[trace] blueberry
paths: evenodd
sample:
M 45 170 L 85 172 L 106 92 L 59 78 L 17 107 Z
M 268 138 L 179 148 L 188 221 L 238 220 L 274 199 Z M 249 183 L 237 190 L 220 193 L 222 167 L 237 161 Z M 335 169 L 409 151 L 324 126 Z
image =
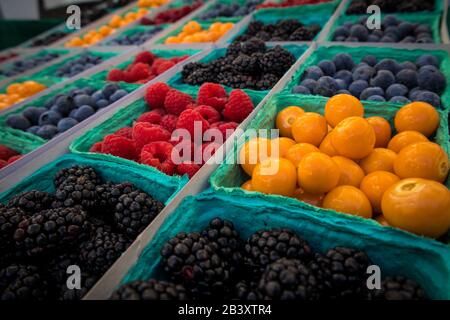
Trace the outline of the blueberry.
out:
M 63 115 L 67 115 L 74 107 L 74 105 L 73 98 L 69 96 L 62 96 L 57 99 L 56 98 L 55 104 L 56 106 L 55 111 L 56 111 Z
M 24 116 L 22 115 L 12 115 L 8 117 L 6 121 L 6 124 L 12 128 L 20 130 L 27 130 L 31 125 L 30 121 Z
M 349 36 L 350 34 L 350 33 L 349 29 L 343 26 L 339 26 L 341 27 L 336 28 L 334 34 L 334 39 L 336 39 L 336 37 L 343 37 L 345 38 Z
M 357 67 L 353 72 L 353 79 L 354 81 L 361 80 L 369 81 L 374 74 L 375 72 L 374 68 L 373 68 L 369 66 L 359 66 L 361 67 Z
M 319 62 L 318 66 L 322 71 L 324 75 L 330 76 L 334 76 L 334 75 L 336 72 L 336 67 L 332 61 L 328 60 L 323 60 Z
M 346 41 L 347 37 L 339 36 L 335 38 L 334 41 L 338 42 L 342 42 Z
M 109 99 L 110 96 L 115 92 L 121 88 L 116 84 L 107 84 L 102 90 L 102 94 L 103 92 L 104 97 Z
M 366 89 L 361 93 L 360 98 L 362 100 L 366 100 L 371 96 L 377 95 L 380 96 L 384 96 L 384 94 L 385 94 L 383 89 L 379 87 L 370 87 Z
M 42 114 L 39 119 L 39 124 L 40 126 L 52 124 L 52 125 L 56 125 L 58 122 L 62 117 L 58 112 L 53 111 L 49 110 L 51 111 L 47 111 Z
M 380 42 L 387 43 L 393 43 L 397 42 L 397 39 L 389 34 L 388 35 L 384 35 L 380 40 Z
M 128 94 L 128 92 L 122 89 L 119 89 L 109 97 L 109 100 L 111 103 L 115 102 L 124 97 Z
M 414 37 L 410 36 L 404 38 L 399 42 L 404 43 L 414 43 L 416 39 Z
M 403 22 L 398 25 L 398 29 L 401 37 L 405 37 L 413 33 L 414 31 L 414 26 L 412 23 L 408 22 L 404 21 L 406 22 Z
M 353 76 L 351 72 L 347 70 L 341 70 L 337 72 L 334 77 L 336 79 L 340 79 L 346 82 L 348 86 L 349 85 L 350 85 L 353 80 Z
M 399 71 L 406 69 L 408 69 L 412 70 L 417 71 L 417 68 L 415 64 L 409 61 L 406 61 L 400 64 L 400 66 L 401 70 Z
M 317 81 L 312 79 L 304 79 L 300 84 L 300 85 L 305 87 L 309 89 L 311 92 L 313 91 L 315 86 L 317 85 Z
M 339 90 L 335 93 L 338 94 L 346 94 L 351 95 L 351 94 L 348 90 L 342 89 L 340 90 Z
M 75 118 L 75 115 L 78 110 L 78 108 L 74 108 L 76 109 L 73 109 L 70 113 L 68 117 Z
M 371 101 L 384 102 L 387 100 L 383 97 L 378 95 L 375 95 L 371 96 L 366 100 Z
M 337 71 L 342 70 L 352 70 L 355 64 L 352 58 L 349 54 L 345 53 L 341 53 L 334 56 L 333 61 L 336 67 L 336 69 Z
M 92 107 L 88 105 L 84 105 L 77 109 L 77 110 L 74 115 L 74 117 L 77 121 L 81 122 L 86 119 L 93 115 L 95 113 L 95 109 Z
M 106 107 L 110 104 L 108 100 L 102 99 L 101 99 L 97 101 L 96 104 L 97 109 L 101 109 Z
M 438 68 L 432 65 L 427 65 L 423 66 L 419 68 L 419 72 L 424 71 L 425 71 L 438 72 L 439 70 Z
M 348 87 L 347 83 L 344 80 L 340 79 L 335 79 L 337 85 L 340 90 L 346 90 Z
M 395 82 L 395 78 L 392 72 L 391 72 L 387 70 L 379 70 L 375 77 L 371 79 L 370 84 L 371 86 L 376 87 L 380 87 L 384 89 L 386 89 Z
M 59 121 L 57 126 L 58 132 L 62 132 L 66 131 L 77 124 L 78 124 L 78 121 L 72 118 L 64 118 Z
M 410 69 L 404 69 L 397 73 L 396 78 L 396 82 L 400 84 L 402 84 L 411 89 L 412 88 L 416 87 L 418 84 L 418 76 L 417 72 Z
M 360 61 L 363 62 L 372 67 L 374 67 L 377 63 L 377 58 L 375 56 L 371 55 L 368 55 L 366 56 Z
M 395 74 L 400 70 L 400 66 L 399 65 L 395 60 L 391 59 L 384 59 L 380 61 L 375 65 L 375 70 L 378 71 L 383 70 L 387 70 Z
M 49 139 L 53 138 L 56 135 L 57 131 L 57 127 L 54 125 L 48 124 L 40 127 L 36 134 L 37 135 L 44 139 Z
M 33 126 L 29 128 L 26 130 L 27 132 L 32 134 L 36 134 L 37 132 L 40 128 L 40 127 L 36 125 L 34 126 Z
M 292 93 L 298 94 L 302 94 L 309 95 L 311 94 L 310 90 L 308 88 L 301 85 L 300 85 L 293 87 Z
M 421 37 L 419 38 L 418 36 L 418 40 L 415 42 L 420 43 L 426 43 L 424 44 L 434 43 L 434 40 L 430 37 Z
M 84 105 L 88 105 L 93 106 L 95 105 L 95 100 L 90 96 L 86 94 L 82 94 L 75 96 L 74 101 L 75 106 L 80 107 Z
M 374 34 L 370 34 L 367 39 L 367 42 L 380 42 L 380 37 Z
M 350 29 L 350 36 L 353 37 L 362 42 L 364 42 L 366 41 L 369 34 L 369 33 L 368 29 L 364 26 L 360 24 L 354 24 Z
M 369 85 L 367 81 L 363 80 L 357 80 L 350 85 L 348 89 L 351 93 L 354 96 L 359 98 L 361 94 L 364 90 L 368 88 Z
M 411 89 L 408 95 L 408 98 L 413 101 L 415 101 L 416 100 L 419 93 L 423 91 L 421 88 L 417 87 L 416 87 L 412 89 Z
M 25 117 L 29 120 L 32 125 L 38 124 L 39 118 L 41 115 L 43 113 L 47 111 L 45 108 L 40 108 L 33 106 L 31 106 L 24 110 L 23 115 Z
M 421 24 L 417 26 L 414 31 L 416 33 L 414 34 L 426 33 L 431 34 L 431 30 L 429 26 L 425 24 Z
M 398 25 L 398 22 L 396 17 L 392 15 L 387 15 L 382 22 L 382 25 L 385 27 L 394 26 Z
M 427 65 L 432 65 L 436 67 L 439 67 L 439 60 L 434 56 L 430 54 L 424 54 L 417 58 L 416 62 L 417 66 L 421 67 Z
M 359 42 L 359 39 L 355 37 L 347 37 L 345 40 L 345 42 Z
M 384 31 L 384 34 L 385 36 L 388 35 L 397 41 L 401 38 L 401 34 L 399 30 L 396 26 L 389 26 L 391 27 L 387 27 Z
M 405 85 L 401 84 L 394 84 L 390 86 L 389 86 L 386 91 L 386 98 L 389 99 L 396 96 L 405 96 L 407 95 L 409 90 L 408 89 Z
M 92 98 L 96 101 L 100 100 L 105 98 L 101 90 L 98 90 L 92 94 Z
M 86 87 L 81 90 L 87 95 L 92 95 L 95 91 L 96 90 L 89 86 Z
M 428 91 L 419 91 L 416 96 L 416 101 L 421 101 L 426 102 L 432 105 L 437 108 L 441 107 L 441 100 L 439 96 L 435 93 Z
M 446 80 L 443 74 L 439 71 L 435 71 L 431 69 L 426 69 L 424 70 L 420 70 L 418 76 L 418 83 L 420 88 L 434 92 L 438 94 L 441 94 L 444 90 L 446 86 Z
M 335 80 L 331 77 L 327 76 L 323 76 L 325 77 L 321 77 L 317 82 L 317 86 L 313 89 L 315 90 L 313 91 L 315 95 L 319 95 L 327 97 L 330 97 L 334 95 L 337 90 L 338 92 L 338 87 Z
M 389 102 L 403 104 L 407 104 L 411 102 L 409 99 L 403 96 L 394 96 L 396 97 L 392 97 L 389 101 Z
M 308 79 L 317 80 L 323 76 L 324 76 L 322 69 L 317 66 L 314 66 L 307 68 L 304 75 L 304 79 Z

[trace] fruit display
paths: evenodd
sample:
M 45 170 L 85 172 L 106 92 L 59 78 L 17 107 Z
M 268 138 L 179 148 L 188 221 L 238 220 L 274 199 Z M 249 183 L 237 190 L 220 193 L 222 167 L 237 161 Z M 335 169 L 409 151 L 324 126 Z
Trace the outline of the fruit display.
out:
M 59 67 L 57 69 L 54 74 L 57 77 L 65 78 L 69 78 L 74 76 L 99 64 L 100 64 L 106 60 L 101 56 L 97 55 L 87 52 L 85 52 L 75 59 L 71 59 Z
M 426 1 L 418 0 L 401 0 L 397 1 L 383 0 L 352 0 L 346 11 L 347 14 L 366 14 L 368 6 L 372 5 L 376 5 L 380 7 L 381 11 L 386 13 L 403 12 L 433 11 L 435 7 L 435 0 Z
M 341 93 L 350 94 L 362 100 L 382 102 L 386 101 L 403 104 L 413 101 L 423 101 L 439 108 L 442 104 L 440 96 L 447 87 L 447 79 L 440 70 L 440 60 L 432 54 L 419 55 L 415 61 L 400 61 L 389 58 L 378 59 L 372 55 L 366 55 L 359 62 L 354 60 L 349 53 L 338 53 L 330 60 L 321 60 L 315 65 L 308 67 L 302 75 L 301 82 L 292 88 L 292 93 L 330 97 Z
M 20 153 L 4 145 L 0 145 L 0 169 L 10 164 L 19 159 L 20 159 L 21 155 Z
M 164 40 L 164 44 L 176 44 L 180 43 L 184 44 L 189 43 L 216 42 L 230 30 L 235 26 L 232 22 L 216 22 L 204 28 L 201 24 L 196 21 L 190 21 L 184 25 L 179 33 L 168 37 Z
M 48 34 L 43 37 L 40 37 L 32 41 L 29 46 L 32 47 L 44 46 L 49 45 L 59 40 L 67 35 L 68 34 L 62 31 L 57 30 Z
M 155 168 L 168 175 L 187 175 L 191 178 L 211 156 L 219 149 L 222 144 L 234 131 L 243 120 L 253 111 L 254 107 L 252 100 L 246 93 L 238 89 L 233 90 L 228 94 L 221 85 L 210 83 L 203 84 L 198 91 L 196 100 L 187 94 L 172 88 L 164 83 L 158 82 L 147 88 L 144 98 L 150 110 L 137 116 L 130 126 L 123 127 L 105 136 L 91 146 L 90 152 L 107 154 L 141 163 Z M 173 135 L 175 131 L 179 132 L 184 129 L 182 136 Z M 213 135 L 214 139 L 207 139 L 208 131 Z M 174 152 L 178 154 L 180 159 L 173 158 Z M 215 135 L 221 135 L 218 141 Z
M 141 84 L 146 83 L 168 70 L 180 62 L 188 58 L 188 56 L 180 56 L 166 59 L 166 58 L 159 57 L 151 52 L 147 51 L 137 54 L 132 63 L 130 64 L 123 70 L 116 68 L 111 69 L 108 73 L 107 78 L 108 81 L 123 81 L 129 83 L 137 83 Z
M 38 190 L 31 190 L 13 196 L 0 210 L 0 236 L 1 241 L 0 252 L 0 300 L 79 300 L 120 256 L 128 247 L 140 232 L 144 230 L 163 208 L 163 204 L 129 182 L 117 183 L 103 180 L 102 176 L 91 166 L 77 165 L 59 170 L 54 177 L 54 194 Z M 67 268 L 72 265 L 77 265 L 82 271 L 81 290 L 68 289 L 66 283 L 68 277 Z
M 29 70 L 47 63 L 59 57 L 60 54 L 56 52 L 45 52 L 42 54 L 40 54 L 19 60 L 17 60 L 5 67 L 0 67 L 0 75 L 7 77 L 12 77 L 27 71 Z
M 101 41 L 119 29 L 128 25 L 132 23 L 146 15 L 149 11 L 144 8 L 139 8 L 136 12 L 132 11 L 128 12 L 122 16 L 114 15 L 107 24 L 103 25 L 99 28 L 90 30 L 83 35 L 79 37 L 77 36 L 72 38 L 64 44 L 67 47 L 73 47 L 88 46 L 93 45 Z
M 444 184 L 449 172 L 449 162 L 447 152 L 432 139 L 439 125 L 440 115 L 433 106 L 424 102 L 411 102 L 397 111 L 393 119 L 377 116 L 364 118 L 365 110 L 361 102 L 351 95 L 339 94 L 329 99 L 324 108 L 324 114 L 306 111 L 298 106 L 287 106 L 277 114 L 275 124 L 282 137 L 276 139 L 254 138 L 246 142 L 239 151 L 240 165 L 250 179 L 241 187 L 246 190 L 295 198 L 311 205 L 369 219 L 382 215 L 388 225 L 427 237 L 438 238 L 447 233 L 450 228 L 450 192 Z M 389 125 L 392 119 L 394 126 Z
M 31 105 L 25 108 L 23 112 L 9 115 L 6 120 L 6 125 L 11 128 L 27 132 L 31 134 L 36 135 L 43 139 L 48 140 L 68 130 L 91 116 L 101 109 L 106 107 L 124 97 L 128 93 L 125 89 L 121 89 L 119 85 L 115 84 L 108 84 L 97 90 L 89 86 L 83 88 L 79 87 L 72 89 L 67 93 L 59 94 L 53 96 L 38 106 Z
M 9 84 L 6 88 L 5 93 L 0 93 L 0 111 L 22 101 L 31 96 L 46 89 L 46 86 L 42 84 L 32 80 L 28 80 L 23 82 L 16 82 Z
M 293 230 L 286 228 L 268 228 L 256 231 L 245 241 L 234 227 L 233 222 L 219 218 L 213 218 L 205 229 L 192 232 L 181 232 L 163 244 L 160 250 L 160 278 L 134 281 L 123 284 L 112 293 L 111 300 L 208 300 L 212 299 L 233 300 L 317 300 L 324 299 L 340 300 L 345 299 L 368 300 L 423 300 L 428 299 L 423 289 L 414 281 L 401 276 L 386 277 L 381 282 L 380 289 L 368 290 L 366 284 L 367 276 L 366 269 L 372 262 L 365 252 L 352 248 L 339 246 L 330 249 L 323 253 L 315 252 L 305 240 Z
M 428 24 L 420 23 L 414 23 L 399 19 L 392 15 L 388 15 L 382 20 L 381 29 L 370 30 L 366 25 L 367 19 L 365 16 L 354 23 L 347 22 L 335 29 L 332 38 L 333 41 L 355 42 L 375 42 L 398 43 L 434 43 L 432 30 Z
M 256 6 L 263 2 L 263 0 L 246 0 L 242 2 L 236 0 L 228 3 L 219 3 L 221 2 L 216 3 L 202 13 L 197 18 L 201 20 L 205 20 L 224 17 L 232 18 L 245 16 L 249 14 L 255 10 Z
M 329 2 L 331 0 L 284 0 L 282 1 L 278 1 L 274 2 L 270 1 L 266 1 L 256 7 L 257 9 L 268 8 L 289 7 L 294 6 L 307 5 L 311 5 Z
M 274 47 L 268 48 L 263 41 L 255 39 L 243 42 L 236 41 L 229 45 L 224 56 L 208 62 L 192 62 L 185 65 L 181 73 L 183 83 L 194 85 L 200 85 L 206 82 L 216 82 L 229 87 L 234 88 L 258 90 L 267 90 L 272 88 L 294 63 L 296 59 L 294 55 L 289 51 L 278 45 Z
M 129 33 L 121 35 L 115 38 L 108 41 L 105 45 L 112 46 L 116 45 L 117 46 L 124 46 L 139 45 L 144 43 L 154 37 L 158 33 L 163 29 L 160 27 L 154 27 L 156 28 L 151 28 L 147 30 L 136 29 Z
M 195 1 L 191 4 L 188 4 L 180 7 L 170 8 L 156 14 L 154 18 L 143 17 L 140 21 L 140 25 L 157 25 L 169 23 L 173 23 L 179 20 L 192 12 L 198 8 L 202 6 L 203 2 L 201 1 Z
M 305 26 L 302 22 L 295 19 L 287 19 L 285 20 L 281 20 L 273 24 L 265 24 L 262 22 L 257 20 L 250 23 L 245 32 L 236 39 L 238 41 L 247 41 L 255 38 L 264 41 L 312 41 L 322 28 L 317 24 Z

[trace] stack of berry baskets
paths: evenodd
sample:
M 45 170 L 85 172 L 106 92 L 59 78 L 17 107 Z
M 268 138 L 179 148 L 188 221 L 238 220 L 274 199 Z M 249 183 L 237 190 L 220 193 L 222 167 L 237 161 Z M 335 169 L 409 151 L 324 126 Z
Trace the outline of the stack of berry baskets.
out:
M 138 167 L 129 164 L 125 165 L 71 155 L 65 155 L 41 168 L 0 196 L 2 217 L 7 219 L 1 219 L 1 246 L 2 284 L 0 296 L 3 300 L 31 300 L 35 301 L 58 300 L 80 300 L 126 250 L 137 237 L 157 216 L 174 195 L 180 190 L 180 182 L 152 175 Z M 81 290 L 68 289 L 66 283 L 66 270 L 69 265 L 78 265 L 82 271 Z M 40 226 L 40 230 L 33 234 L 25 230 L 29 225 Z M 8 279 L 5 279 L 3 270 L 8 270 Z M 44 243 L 39 238 L 49 239 Z M 24 277 L 29 280 L 21 282 Z M 56 228 L 55 220 L 60 227 Z M 21 284 L 9 285 L 17 282 Z
M 198 91 L 192 90 L 188 93 L 172 88 L 163 82 L 156 82 L 146 88 L 144 96 L 120 110 L 110 118 L 78 138 L 70 146 L 71 152 L 115 162 L 139 164 L 148 170 L 157 173 L 172 176 L 177 179 L 185 175 L 191 178 L 212 155 L 220 148 L 223 143 L 250 114 L 261 100 L 259 96 L 248 94 L 239 89 L 234 89 L 228 92 L 220 84 L 206 83 L 201 86 Z
M 138 84 L 144 84 L 163 74 L 170 69 L 180 63 L 199 53 L 202 50 L 189 49 L 167 50 L 167 47 L 150 46 L 145 46 L 137 53 L 134 51 L 128 54 L 122 56 L 119 60 L 115 61 L 114 65 L 92 75 L 91 78 L 95 80 L 115 82 L 122 82 Z M 145 50 L 146 47 L 150 47 L 149 51 Z

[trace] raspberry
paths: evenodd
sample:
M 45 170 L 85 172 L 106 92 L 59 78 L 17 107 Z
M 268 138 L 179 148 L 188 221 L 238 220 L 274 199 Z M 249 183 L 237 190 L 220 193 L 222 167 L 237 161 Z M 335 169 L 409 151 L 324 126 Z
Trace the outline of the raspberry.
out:
M 218 122 L 221 120 L 221 116 L 219 112 L 214 108 L 210 106 L 206 105 L 201 105 L 194 108 L 194 110 L 195 110 L 201 114 L 204 119 L 205 119 L 211 124 Z
M 188 178 L 192 178 L 195 174 L 201 167 L 197 164 L 194 163 L 190 161 L 185 161 L 177 166 L 177 173 L 182 176 L 182 175 L 186 174 L 190 177 Z
M 187 59 L 190 56 L 186 55 L 183 55 L 185 56 L 178 57 L 174 57 L 169 60 L 173 61 L 176 64 Z
M 102 152 L 103 144 L 103 142 L 101 141 L 99 142 L 97 142 L 93 144 L 89 150 L 89 152 L 100 153 Z
M 134 63 L 140 63 L 138 62 L 144 63 L 151 66 L 156 57 L 153 53 L 146 51 L 145 51 L 136 55 L 135 60 L 134 58 Z
M 228 102 L 227 102 L 223 111 L 223 116 L 227 119 L 231 121 L 240 123 L 252 112 L 254 107 L 252 101 L 248 95 L 243 91 L 239 89 L 236 89 L 231 92 Z
M 9 164 L 13 163 L 14 162 L 22 157 L 22 155 L 18 155 L 14 156 L 10 158 L 9 159 L 7 162 Z
M 174 66 L 175 66 L 175 63 L 173 61 L 167 60 L 163 62 L 156 67 L 156 74 L 159 75 L 163 73 Z
M 105 137 L 103 141 L 102 153 L 109 154 L 119 157 L 131 160 L 136 160 L 137 156 L 136 149 L 133 140 L 120 136 L 112 134 Z
M 124 73 L 122 70 L 118 69 L 113 69 L 109 71 L 107 78 L 108 81 L 123 81 L 124 79 Z
M 170 132 L 172 132 L 175 130 L 177 121 L 178 121 L 178 117 L 174 115 L 168 114 L 166 115 L 164 115 L 161 120 L 160 125 L 166 129 Z
M 156 142 L 152 142 L 146 145 L 142 150 L 140 156 L 140 163 L 148 165 L 154 167 L 168 175 L 173 175 L 175 171 L 175 166 L 171 159 L 171 155 L 173 147 L 171 143 L 163 141 L 158 141 Z
M 185 93 L 179 91 L 175 89 L 170 89 L 172 90 L 169 90 L 166 96 L 164 103 L 164 105 L 168 113 L 176 115 L 180 115 L 186 108 L 189 104 L 193 104 L 195 102 L 194 101 L 191 96 Z
M 129 139 L 132 139 L 132 128 L 130 127 L 124 127 L 118 130 L 114 133 L 115 135 L 122 136 Z
M 0 159 L 0 169 L 1 169 L 8 165 L 8 162 L 4 160 Z
M 213 83 L 205 83 L 199 88 L 198 95 L 198 99 L 197 97 L 198 104 L 202 104 L 210 106 L 214 108 L 219 111 L 220 111 L 224 108 L 226 103 L 228 99 L 227 94 L 225 90 L 221 85 Z
M 216 142 L 206 142 L 201 145 L 202 154 L 202 162 L 203 164 L 207 162 L 216 152 L 221 146 L 222 145 Z
M 163 58 L 156 58 L 153 63 L 151 67 L 152 73 L 157 74 L 157 70 L 160 66 L 162 64 L 167 60 Z
M 199 112 L 194 109 L 187 109 L 181 113 L 178 119 L 176 126 L 177 129 L 184 129 L 186 130 L 190 133 L 191 137 L 191 141 L 194 137 L 194 131 L 195 127 L 194 126 L 195 122 L 199 122 L 202 126 L 196 125 L 202 130 L 201 133 L 202 137 L 205 131 L 209 129 L 209 125 L 208 121 L 205 120 Z
M 164 108 L 164 103 L 167 93 L 172 89 L 166 84 L 161 82 L 157 82 L 147 88 L 144 98 L 147 103 L 150 107 L 151 109 Z
M 166 113 L 164 109 L 154 109 L 154 110 L 144 113 L 135 121 L 138 122 L 146 122 L 156 124 L 160 124 L 162 119 L 162 118 Z
M 211 125 L 211 129 L 213 128 L 217 129 L 222 133 L 223 141 L 224 143 L 230 135 L 234 132 L 239 125 L 238 123 L 234 122 L 218 122 Z
M 151 74 L 150 68 L 147 64 L 139 62 L 134 64 L 129 72 L 130 73 L 131 73 L 130 77 L 134 80 L 131 82 L 135 82 L 144 79 L 148 78 Z
M 6 146 L 2 145 L 0 145 L 0 159 L 3 160 L 8 160 L 10 157 L 18 155 L 19 153 L 14 150 L 13 150 Z
M 140 152 L 143 147 L 148 144 L 152 142 L 159 141 L 169 141 L 171 136 L 170 132 L 169 132 L 161 126 L 145 122 L 138 122 L 133 126 L 132 136 L 136 146 L 136 150 Z

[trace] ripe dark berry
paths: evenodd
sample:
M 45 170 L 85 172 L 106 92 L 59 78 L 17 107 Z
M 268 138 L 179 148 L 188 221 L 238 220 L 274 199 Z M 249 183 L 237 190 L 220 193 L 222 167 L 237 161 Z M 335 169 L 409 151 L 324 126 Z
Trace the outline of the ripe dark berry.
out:
M 0 270 L 0 300 L 20 300 L 39 301 L 46 300 L 48 296 L 47 283 L 41 275 L 40 270 L 35 266 L 30 265 L 12 264 Z
M 113 293 L 110 299 L 113 300 L 184 300 L 189 300 L 189 295 L 185 288 L 182 285 L 151 279 L 147 281 L 135 281 L 122 286 Z
M 9 200 L 8 205 L 9 208 L 13 208 L 13 207 L 22 209 L 25 212 L 29 214 L 34 214 L 39 212 L 50 208 L 53 201 L 54 201 L 54 197 L 49 193 L 36 190 L 32 190 L 20 194 L 15 196 Z

